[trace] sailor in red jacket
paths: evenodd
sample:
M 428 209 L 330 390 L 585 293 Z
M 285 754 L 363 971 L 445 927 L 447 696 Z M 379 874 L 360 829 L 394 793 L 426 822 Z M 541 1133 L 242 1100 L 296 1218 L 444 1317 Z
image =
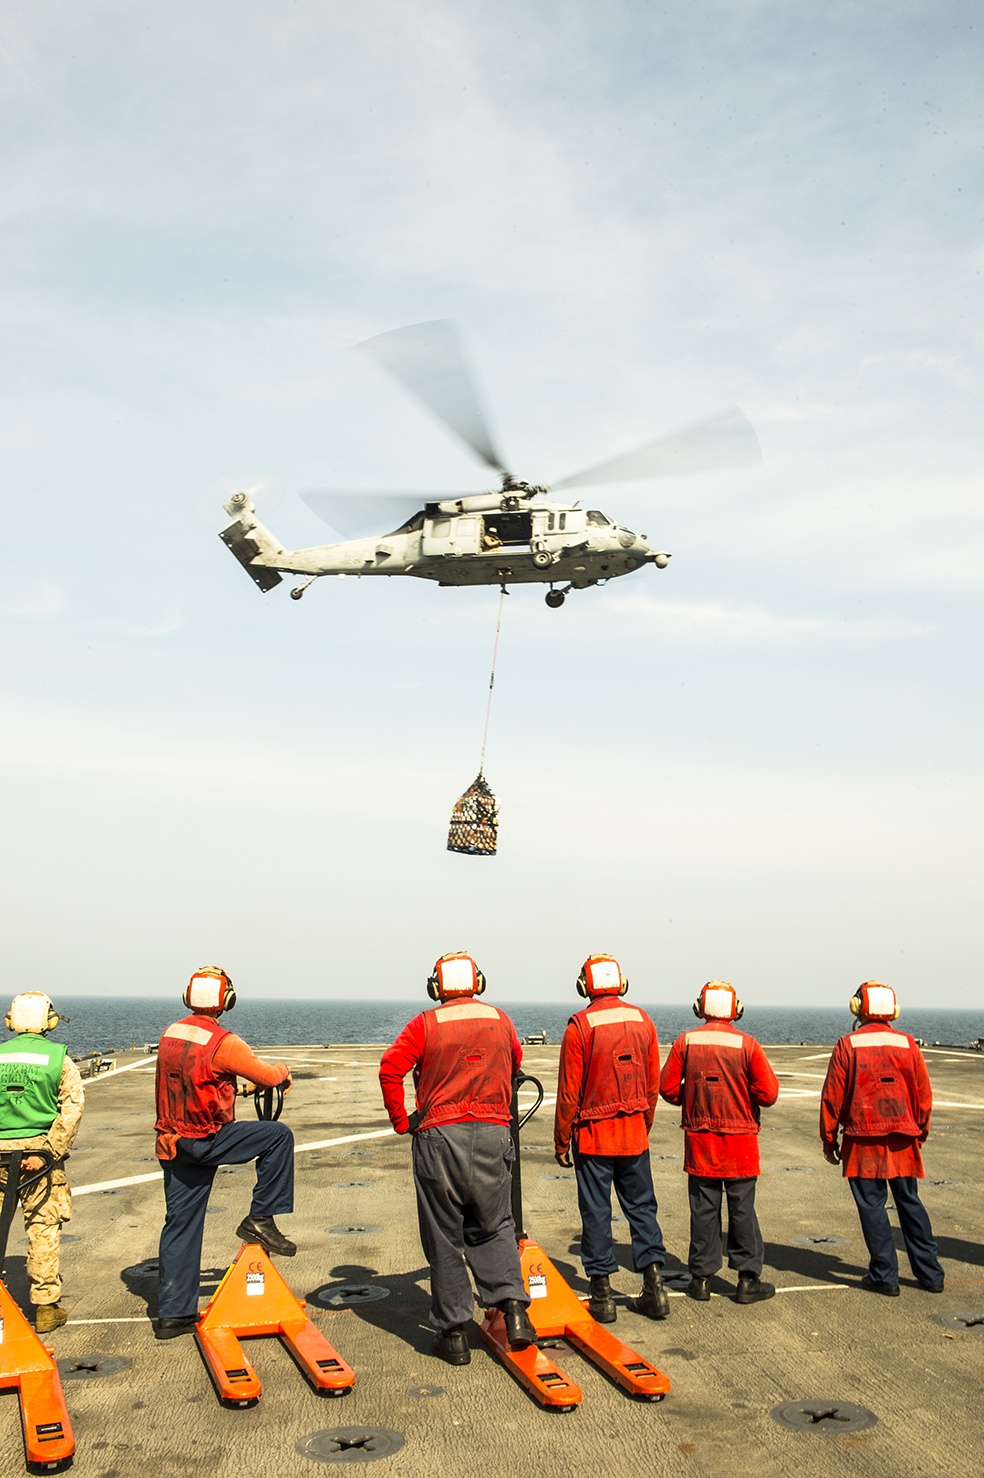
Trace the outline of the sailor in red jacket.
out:
M 692 1009 L 705 1025 L 682 1035 L 674 1044 L 661 1073 L 660 1093 L 668 1102 L 681 1106 L 691 1223 L 691 1236 L 688 1263 L 692 1279 L 685 1292 L 699 1302 L 710 1299 L 709 1280 L 722 1265 L 722 1194 L 726 1194 L 728 1209 L 727 1253 L 729 1266 L 739 1273 L 735 1301 L 745 1305 L 775 1296 L 775 1286 L 761 1279 L 765 1249 L 754 1205 L 756 1184 L 760 1169 L 758 1141 L 760 1109 L 776 1103 L 779 1083 L 759 1043 L 732 1025 L 744 1012 L 730 983 L 717 980 L 706 983 Z
M 526 1312 L 529 1302 L 521 1271 L 511 1204 L 513 1147 L 510 1132 L 513 1075 L 521 1068 L 522 1051 L 511 1020 L 501 1010 L 478 1001 L 486 982 L 470 955 L 458 953 L 440 957 L 428 982 L 428 995 L 439 1004 L 415 1017 L 383 1055 L 378 1073 L 385 1107 L 397 1134 L 413 1133 L 412 1155 L 421 1241 L 431 1272 L 431 1323 L 437 1332 L 431 1352 L 453 1365 L 469 1364 L 470 1352 L 465 1327 L 474 1312 L 474 1299 L 465 1264 L 472 1270 L 483 1307 L 501 1309 L 511 1349 L 523 1349 L 535 1342 L 536 1334 Z M 404 1102 L 404 1078 L 412 1071 L 417 1105 L 409 1117 Z
M 837 1042 L 829 1064 L 821 1098 L 820 1133 L 824 1155 L 829 1163 L 841 1163 L 856 1202 L 871 1262 L 861 1287 L 886 1296 L 899 1296 L 898 1261 L 886 1210 L 888 1186 L 892 1193 L 911 1269 L 919 1285 L 928 1292 L 942 1293 L 945 1277 L 928 1215 L 918 1195 L 918 1181 L 924 1174 L 920 1145 L 928 1138 L 933 1093 L 923 1057 L 914 1037 L 890 1027 L 900 1013 L 894 990 L 878 981 L 866 981 L 851 1000 L 850 1009 L 858 1023 L 854 1031 Z
M 634 1311 L 655 1319 L 667 1318 L 670 1305 L 660 1277 L 665 1255 L 649 1158 L 648 1138 L 659 1091 L 659 1053 L 655 1027 L 647 1014 L 636 1007 L 617 1003 L 629 988 L 617 962 L 609 955 L 591 955 L 578 976 L 577 989 L 591 1004 L 571 1018 L 562 1039 L 555 1121 L 555 1157 L 560 1165 L 569 1167 L 572 1142 L 582 1227 L 581 1258 L 591 1289 L 588 1309 L 598 1322 L 613 1322 L 617 1314 L 609 1277 L 618 1270 L 611 1230 L 612 1184 L 631 1229 L 633 1268 L 643 1274 L 642 1296 L 629 1304 Z
M 240 1038 L 219 1025 L 218 1016 L 235 1006 L 236 992 L 224 970 L 205 966 L 195 973 L 182 997 L 192 1014 L 168 1027 L 160 1039 L 156 1069 L 157 1131 L 156 1157 L 162 1162 L 167 1218 L 160 1238 L 158 1318 L 154 1326 L 157 1339 L 168 1339 L 193 1330 L 197 1319 L 202 1239 L 208 1200 L 217 1166 L 257 1160 L 257 1176 L 249 1212 L 235 1234 L 272 1252 L 292 1257 L 296 1245 L 282 1234 L 273 1217 L 293 1210 L 293 1134 L 281 1121 L 234 1122 L 237 1076 L 263 1087 L 292 1084 L 285 1064 L 267 1064 L 257 1058 Z

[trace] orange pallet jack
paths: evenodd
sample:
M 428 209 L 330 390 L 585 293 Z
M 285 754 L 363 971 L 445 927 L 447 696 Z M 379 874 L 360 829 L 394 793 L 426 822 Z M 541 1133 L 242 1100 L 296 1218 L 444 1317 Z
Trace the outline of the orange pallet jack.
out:
M 670 1389 L 670 1381 L 660 1370 L 596 1322 L 539 1245 L 522 1231 L 523 1223 L 519 1135 L 522 1127 L 541 1105 L 544 1089 L 538 1080 L 521 1073 L 514 1079 L 512 1129 L 515 1152 L 513 1162 L 513 1214 L 518 1236 L 523 1277 L 531 1299 L 528 1312 L 540 1341 L 564 1339 L 634 1398 L 652 1402 L 661 1401 Z M 484 1344 L 545 1409 L 568 1413 L 582 1401 L 581 1389 L 536 1345 L 514 1352 L 508 1347 L 502 1312 L 489 1309 L 479 1331 Z M 536 1102 L 520 1118 L 518 1100 L 519 1086 L 532 1082 L 539 1094 Z
M 239 1409 L 257 1404 L 263 1388 L 239 1341 L 244 1337 L 278 1336 L 315 1390 L 328 1396 L 345 1396 L 355 1383 L 355 1375 L 307 1316 L 305 1301 L 297 1299 L 260 1245 L 244 1243 L 206 1308 L 199 1315 L 194 1335 L 222 1405 Z M 279 1120 L 284 1104 L 284 1087 L 255 1088 L 253 1095 L 258 1119 Z
M 344 1396 L 355 1383 L 355 1373 L 337 1353 L 306 1314 L 306 1302 L 297 1299 L 260 1245 L 244 1243 L 195 1327 L 195 1337 L 222 1405 L 237 1408 L 254 1406 L 262 1393 L 261 1383 L 240 1342 L 241 1337 L 278 1336 L 315 1390 L 329 1396 Z
M 0 1389 L 17 1389 L 27 1467 L 32 1472 L 57 1471 L 70 1464 L 75 1450 L 75 1442 L 52 1346 L 44 1345 L 0 1280 Z M 0 1279 L 3 1271 L 9 1233 L 20 1191 L 47 1176 L 50 1195 L 50 1176 L 56 1160 L 49 1150 L 15 1151 L 0 1152 L 0 1164 L 8 1173 L 0 1214 Z M 21 1161 L 29 1153 L 44 1161 L 41 1170 L 22 1174 Z

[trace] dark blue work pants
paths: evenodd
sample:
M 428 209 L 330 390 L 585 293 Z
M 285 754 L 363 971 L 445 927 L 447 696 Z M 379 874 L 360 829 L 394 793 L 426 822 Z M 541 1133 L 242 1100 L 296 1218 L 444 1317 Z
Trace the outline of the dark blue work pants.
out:
M 688 1266 L 693 1277 L 712 1277 L 722 1266 L 722 1201 L 726 1198 L 728 1211 L 727 1252 L 729 1268 L 760 1277 L 764 1260 L 764 1244 L 755 1209 L 756 1176 L 731 1179 L 688 1175 L 688 1195 L 690 1211 L 690 1242 Z
M 869 1274 L 874 1281 L 897 1286 L 899 1277 L 898 1260 L 887 1212 L 887 1191 L 891 1188 L 906 1251 L 913 1275 L 923 1287 L 942 1284 L 945 1276 L 927 1212 L 918 1195 L 918 1181 L 916 1177 L 874 1178 L 849 1177 L 848 1181 L 858 1209 L 863 1236 L 870 1255 Z
M 665 1246 L 657 1218 L 657 1207 L 648 1149 L 636 1156 L 606 1156 L 579 1154 L 575 1145 L 573 1153 L 582 1226 L 581 1259 L 587 1277 L 610 1275 L 619 1270 L 613 1247 L 611 1195 L 613 1184 L 619 1204 L 630 1226 L 633 1268 L 639 1272 L 654 1264 L 662 1267 L 665 1261 Z
M 159 1244 L 159 1318 L 185 1317 L 197 1314 L 204 1221 L 215 1172 L 220 1165 L 257 1161 L 257 1174 L 249 1214 L 257 1218 L 293 1210 L 293 1134 L 289 1127 L 277 1120 L 225 1124 L 216 1134 L 200 1139 L 179 1139 L 175 1159 L 162 1162 L 166 1207 L 166 1217 Z

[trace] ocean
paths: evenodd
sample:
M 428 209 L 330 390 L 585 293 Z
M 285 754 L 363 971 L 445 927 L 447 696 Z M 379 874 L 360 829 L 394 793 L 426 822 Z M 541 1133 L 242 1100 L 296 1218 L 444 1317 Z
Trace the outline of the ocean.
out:
M 241 1002 L 223 1021 L 254 1047 L 341 1043 L 390 1043 L 408 1020 L 430 1004 L 424 999 L 408 1000 L 251 1000 Z M 72 1019 L 53 1034 L 53 1040 L 65 1042 L 73 1054 L 124 1049 L 156 1042 L 167 1025 L 187 1013 L 178 999 L 58 995 L 56 1005 Z M 764 1044 L 830 1044 L 852 1027 L 847 1008 L 801 1008 L 750 1007 L 740 1025 Z M 898 1026 L 930 1044 L 965 1045 L 984 1035 L 984 1011 L 923 1009 L 904 1010 Z M 545 1030 L 549 1042 L 558 1043 L 570 1015 L 582 1004 L 577 998 L 568 1003 L 496 1002 L 514 1019 L 520 1037 Z M 696 1023 L 689 1006 L 637 1003 L 653 1017 L 661 1042 L 667 1044 Z

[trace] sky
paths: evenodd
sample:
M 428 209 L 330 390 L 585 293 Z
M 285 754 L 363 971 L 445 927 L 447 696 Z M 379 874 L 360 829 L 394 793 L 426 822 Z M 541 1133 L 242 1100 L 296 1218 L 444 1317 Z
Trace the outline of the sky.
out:
M 0 249 L 2 469 L 0 987 L 176 997 L 199 964 L 224 964 L 244 995 L 412 998 L 443 950 L 470 949 L 503 999 L 571 1000 L 587 953 L 614 952 L 641 1002 L 685 1002 L 712 976 L 732 980 L 747 1004 L 839 1004 L 871 976 L 895 984 L 904 1005 L 973 1007 L 981 1002 L 982 683 L 982 20 L 965 0 L 899 0 L 891 6 L 790 1 L 364 0 L 172 0 L 166 7 L 82 0 L 68 7 L 9 0 L 0 19 Z M 489 481 L 464 447 L 352 346 L 385 329 L 441 317 L 457 321 L 499 440 L 518 476 L 548 482 L 737 402 L 757 429 L 761 467 L 595 489 L 590 501 L 674 557 L 547 610 L 538 586 L 517 587 L 506 600 L 486 771 L 502 807 L 499 856 L 473 860 L 444 850 L 451 806 L 477 772 L 498 594 L 409 579 L 320 581 L 297 603 L 284 585 L 261 595 L 217 538 L 229 494 L 248 489 L 264 522 L 290 547 L 324 544 L 328 534 L 297 493 L 318 486 L 480 491 Z

